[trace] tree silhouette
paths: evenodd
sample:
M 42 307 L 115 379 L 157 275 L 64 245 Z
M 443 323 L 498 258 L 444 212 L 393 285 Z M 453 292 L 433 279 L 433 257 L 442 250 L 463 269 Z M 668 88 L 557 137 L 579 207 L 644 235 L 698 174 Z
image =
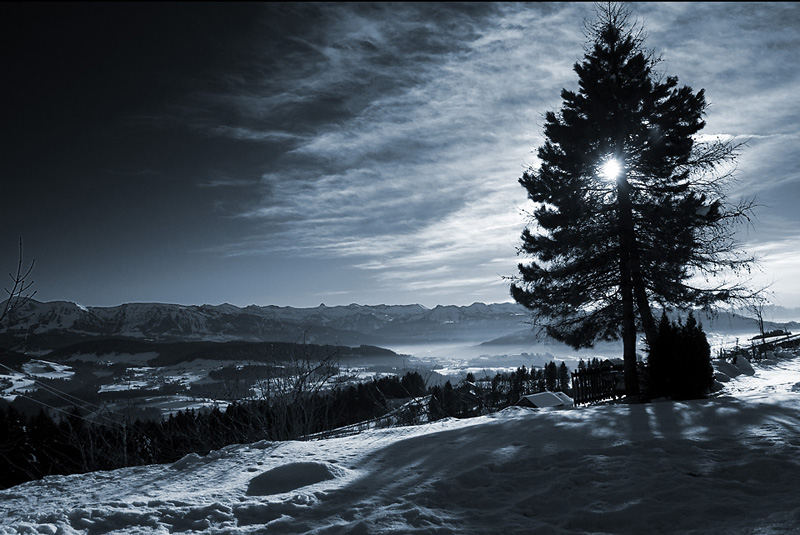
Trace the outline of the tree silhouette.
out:
M 647 393 L 650 398 L 666 396 L 676 399 L 692 399 L 704 397 L 713 385 L 713 372 L 710 347 L 702 327 L 690 312 L 684 324 L 670 322 L 665 313 L 662 313 L 653 346 L 649 350 L 648 362 L 649 366 Z
M 702 130 L 707 106 L 703 89 L 697 92 L 656 71 L 659 59 L 643 48 L 644 32 L 630 21 L 626 9 L 612 3 L 598 9 L 598 20 L 585 28 L 589 42 L 582 61 L 575 64 L 579 91 L 562 90 L 562 110 L 547 113 L 544 131 L 546 142 L 536 151 L 541 165 L 527 170 L 519 181 L 536 207 L 529 227 L 523 231 L 520 253 L 529 256 L 510 288 L 513 298 L 534 312 L 535 321 L 545 326 L 547 334 L 574 347 L 591 347 L 595 341 L 623 338 L 626 393 L 638 395 L 636 356 L 637 329 L 641 328 L 650 344 L 654 343 L 657 330 L 650 303 L 685 309 L 743 297 L 748 291 L 741 284 L 721 277 L 748 269 L 752 260 L 740 251 L 734 236 L 736 222 L 749 221 L 752 200 L 729 206 L 725 194 L 740 145 L 720 139 L 703 141 L 696 135 Z M 703 274 L 713 282 L 703 287 L 695 281 Z
M 3 323 L 34 296 L 36 292 L 30 290 L 33 284 L 30 276 L 34 266 L 33 260 L 27 269 L 24 267 L 23 256 L 23 242 L 21 237 L 19 243 L 18 261 L 16 272 L 7 274 L 11 281 L 11 286 L 4 288 L 7 298 L 4 302 L 0 303 L 0 327 L 4 327 Z

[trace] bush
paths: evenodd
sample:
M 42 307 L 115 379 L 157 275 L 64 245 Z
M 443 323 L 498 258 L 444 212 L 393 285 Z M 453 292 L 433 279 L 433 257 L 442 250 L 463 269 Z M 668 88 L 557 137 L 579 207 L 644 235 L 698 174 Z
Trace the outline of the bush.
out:
M 690 312 L 685 324 L 670 322 L 664 312 L 661 319 L 655 343 L 649 349 L 647 390 L 649 398 L 668 397 L 679 400 L 701 398 L 706 396 L 713 384 L 713 369 L 711 363 L 711 351 L 704 331 Z

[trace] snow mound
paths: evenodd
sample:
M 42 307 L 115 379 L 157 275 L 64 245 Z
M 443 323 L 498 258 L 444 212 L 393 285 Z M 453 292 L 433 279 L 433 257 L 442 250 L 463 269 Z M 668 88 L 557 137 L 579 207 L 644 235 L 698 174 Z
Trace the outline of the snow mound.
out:
M 747 375 L 754 375 L 755 371 L 749 361 L 745 358 L 736 358 L 734 365 L 743 373 Z
M 251 479 L 246 494 L 250 496 L 264 496 L 289 492 L 306 486 L 344 476 L 344 469 L 326 462 L 294 462 L 271 469 Z
M 734 378 L 742 373 L 741 371 L 732 364 L 726 361 L 719 361 L 714 363 L 714 367 L 718 373 L 723 374 L 729 378 Z
M 172 464 L 172 468 L 178 470 L 182 470 L 192 465 L 202 461 L 201 457 L 196 453 L 189 453 L 177 461 Z

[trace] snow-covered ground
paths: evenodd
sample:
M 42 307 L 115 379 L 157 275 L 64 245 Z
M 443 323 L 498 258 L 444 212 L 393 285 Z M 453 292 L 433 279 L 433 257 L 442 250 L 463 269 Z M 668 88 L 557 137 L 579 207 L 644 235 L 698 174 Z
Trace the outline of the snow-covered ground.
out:
M 259 443 L 231 446 L 204 456 L 190 455 L 172 465 L 147 466 L 73 476 L 53 476 L 0 492 L 0 533 L 212 533 L 491 534 L 784 534 L 800 532 L 800 357 L 783 357 L 729 381 L 718 396 L 706 400 L 629 405 L 621 404 L 562 410 L 513 408 L 488 416 L 464 420 L 449 419 L 421 426 L 368 431 L 356 436 L 307 442 Z
M 22 368 L 22 372 L 16 372 L 5 366 L 0 369 L 0 398 L 4 399 L 8 401 L 13 401 L 19 393 L 25 393 L 36 389 L 35 382 L 36 379 L 67 379 L 74 375 L 74 371 L 67 365 L 37 359 L 33 359 L 29 362 L 24 364 Z

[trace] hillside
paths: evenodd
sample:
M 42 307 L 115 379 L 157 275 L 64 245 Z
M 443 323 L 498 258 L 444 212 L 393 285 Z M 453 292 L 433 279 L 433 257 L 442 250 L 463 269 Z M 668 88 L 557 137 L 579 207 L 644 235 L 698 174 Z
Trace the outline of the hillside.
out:
M 800 488 L 800 356 L 759 366 L 753 376 L 738 376 L 716 398 L 678 403 L 664 402 L 641 405 L 609 405 L 564 410 L 511 408 L 489 416 L 463 420 L 449 419 L 421 426 L 374 430 L 350 437 L 305 442 L 259 443 L 230 446 L 203 457 L 191 454 L 175 463 L 72 476 L 52 476 L 0 492 L 0 533 L 126 533 L 187 531 L 210 534 L 286 533 L 463 534 L 595 533 L 639 535 L 643 533 L 704 534 L 796 533 L 800 528 L 800 510 L 796 498 Z

